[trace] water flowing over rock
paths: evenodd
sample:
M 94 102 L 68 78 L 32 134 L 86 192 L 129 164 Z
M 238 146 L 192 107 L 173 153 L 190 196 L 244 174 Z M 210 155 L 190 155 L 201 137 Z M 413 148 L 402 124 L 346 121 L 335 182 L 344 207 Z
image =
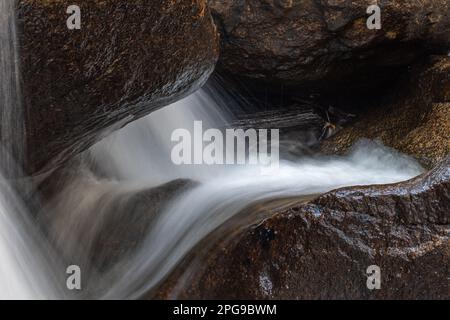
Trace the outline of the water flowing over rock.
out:
M 0 0 L 0 135 L 2 139 L 0 146 L 0 299 L 37 299 L 52 298 L 63 295 L 56 281 L 60 279 L 53 268 L 57 263 L 53 258 L 49 244 L 40 234 L 29 215 L 27 209 L 15 187 L 11 185 L 7 179 L 22 173 L 16 162 L 24 153 L 22 106 L 21 106 L 16 24 L 14 5 L 14 0 Z
M 139 187 L 98 180 L 92 176 L 87 175 L 79 179 L 73 179 L 69 186 L 65 186 L 64 192 L 50 202 L 40 215 L 39 219 L 51 238 L 63 239 L 60 248 L 65 258 L 77 261 L 82 264 L 87 276 L 93 268 L 97 272 L 104 273 L 117 263 L 130 255 L 138 246 L 147 233 L 150 227 L 158 217 L 164 206 L 177 194 L 194 185 L 194 182 L 187 180 L 178 180 L 153 188 Z M 83 233 L 79 233 L 72 227 L 67 228 L 67 221 L 77 221 L 78 225 L 83 225 Z M 80 196 L 80 189 L 90 190 L 91 198 L 87 200 Z M 71 204 L 70 213 L 65 209 Z M 90 216 L 88 212 L 96 213 Z
M 294 203 L 292 198 L 278 201 L 281 209 L 260 203 L 250 207 L 235 217 L 244 222 L 248 214 L 264 210 L 257 221 L 236 228 L 236 221 L 229 221 L 221 227 L 222 236 L 213 233 L 197 246 L 195 253 L 188 256 L 159 289 L 148 293 L 148 298 L 254 299 L 447 299 L 450 251 L 450 152 L 448 135 L 449 129 L 449 56 L 432 56 L 410 67 L 408 72 L 400 76 L 397 83 L 376 100 L 367 99 L 356 120 L 323 143 L 319 150 L 331 154 L 348 152 L 353 144 L 361 138 L 378 139 L 388 145 L 413 156 L 433 169 L 417 178 L 396 184 L 345 188 L 330 192 L 306 203 L 303 198 Z M 368 290 L 366 269 L 373 265 L 381 267 L 381 290 Z M 374 158 L 367 154 L 366 159 Z
M 14 8 L 14 1 L 10 0 L 2 0 L 0 3 L 0 124 L 0 135 L 1 139 L 0 158 L 0 164 L 7 175 L 14 176 L 20 174 L 16 161 L 21 161 L 24 154 L 24 146 L 23 110 L 21 103 L 19 59 L 17 49 L 18 45 L 16 27 L 16 22 Z
M 154 187 L 123 181 L 108 179 L 97 171 L 83 154 L 66 163 L 40 182 L 37 202 L 43 200 L 46 204 L 37 214 L 37 220 L 41 229 L 54 246 L 59 258 L 65 265 L 76 264 L 83 270 L 83 291 L 75 293 L 77 298 L 99 298 L 106 288 L 110 288 L 114 278 L 122 276 L 127 267 L 127 261 L 138 251 L 143 240 L 164 211 L 163 208 L 179 194 L 196 185 L 193 181 L 180 179 Z
M 20 0 L 17 8 L 20 33 L 22 76 L 28 145 L 28 172 L 33 173 L 62 162 L 84 150 L 109 132 L 191 93 L 202 85 L 214 68 L 218 55 L 218 36 L 205 0 L 156 1 L 79 1 L 81 12 L 81 30 L 69 30 L 65 22 L 69 17 L 65 10 L 74 2 L 64 0 L 50 1 Z
M 307 204 L 302 203 L 277 212 L 270 217 L 243 230 L 230 242 L 218 242 L 203 263 L 202 273 L 197 270 L 190 278 L 170 279 L 159 293 L 159 297 L 173 297 L 174 289 L 178 298 L 223 299 L 287 299 L 432 299 L 448 299 L 448 278 L 450 254 L 450 156 L 431 171 L 409 181 L 390 185 L 345 188 L 330 192 Z M 367 268 L 375 264 L 381 268 L 381 289 L 370 291 L 367 286 Z M 183 285 L 177 288 L 177 281 L 182 281 Z
M 446 0 L 402 1 L 378 1 L 381 11 L 381 30 L 371 30 L 367 28 L 366 23 L 368 17 L 367 8 L 375 2 L 368 0 L 319 0 L 298 1 L 294 0 L 246 0 L 242 1 L 230 0 L 211 0 L 210 5 L 221 34 L 222 52 L 220 64 L 223 69 L 233 74 L 252 78 L 298 84 L 325 79 L 334 81 L 338 84 L 346 83 L 346 76 L 360 76 L 368 80 L 394 66 L 406 65 L 425 52 L 442 52 L 450 48 L 450 37 L 448 33 L 450 26 L 450 3 Z
M 210 0 L 222 39 L 223 57 L 215 81 L 182 100 L 206 82 L 218 59 L 219 37 L 205 0 L 80 1 L 81 30 L 69 30 L 66 24 L 68 0 L 0 0 L 0 143 L 13 157 L 0 160 L 0 297 L 131 299 L 135 298 L 236 299 L 313 299 L 366 298 L 387 299 L 448 298 L 450 243 L 450 148 L 449 141 L 450 56 L 436 56 L 449 48 L 449 1 L 378 1 L 382 10 L 382 30 L 369 30 L 366 26 L 368 0 Z M 281 129 L 274 142 L 281 154 L 274 167 L 248 163 L 240 165 L 177 164 L 173 160 L 173 132 L 180 128 L 194 134 L 193 150 L 202 153 L 204 144 L 223 144 L 221 133 L 228 127 Z M 66 281 L 67 265 L 81 269 L 82 291 L 71 291 Z M 381 287 L 373 291 L 368 285 L 368 267 L 380 267 Z M 195 135 L 197 120 L 202 128 L 221 129 L 212 142 Z M 25 172 L 21 179 L 5 179 L 2 170 L 9 175 L 24 154 Z M 267 156 L 267 148 L 248 146 L 248 159 Z M 370 91 L 354 89 L 361 85 Z M 276 87 L 271 94 L 265 88 Z

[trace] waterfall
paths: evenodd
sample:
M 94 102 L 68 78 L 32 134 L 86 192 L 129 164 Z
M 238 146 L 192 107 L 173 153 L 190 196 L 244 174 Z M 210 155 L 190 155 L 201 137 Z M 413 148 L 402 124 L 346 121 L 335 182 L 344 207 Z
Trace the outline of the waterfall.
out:
M 305 158 L 296 162 L 282 161 L 279 170 L 270 174 L 261 175 L 259 168 L 251 167 L 228 170 L 225 175 L 216 172 L 198 186 L 182 194 L 165 208 L 164 212 L 157 219 L 149 232 L 139 251 L 132 260 L 125 262 L 121 268 L 125 273 L 115 285 L 105 295 L 109 298 L 137 298 L 155 288 L 195 246 L 211 232 L 248 206 L 266 200 L 320 194 L 343 186 L 393 183 L 409 179 L 421 173 L 422 169 L 415 161 L 375 142 L 361 141 L 350 154 L 344 157 L 322 158 Z
M 0 174 L 0 300 L 9 299 L 54 299 L 63 296 L 58 284 L 59 277 L 54 272 L 54 266 L 57 264 L 53 257 L 52 250 L 35 226 L 33 221 L 12 188 L 8 185 L 7 180 Z
M 124 130 L 120 130 L 96 145 L 90 151 L 92 156 L 109 178 L 113 177 L 123 181 L 142 181 L 146 186 L 157 185 L 179 178 L 188 178 L 198 180 L 202 180 L 217 172 L 218 167 L 208 166 L 175 165 L 171 161 L 171 134 L 175 129 L 184 128 L 193 133 L 194 121 L 201 120 L 205 129 L 212 128 L 223 128 L 224 124 L 229 123 L 232 117 L 232 112 L 227 107 L 223 99 L 206 93 L 204 88 L 180 101 L 174 103 L 157 111 L 150 115 L 131 124 Z
M 59 223 L 53 228 L 54 238 L 63 241 L 70 254 L 70 243 L 75 247 L 79 239 L 93 238 L 112 213 L 104 211 L 112 210 L 108 204 L 146 189 L 176 179 L 191 179 L 197 181 L 198 185 L 180 193 L 161 210 L 146 233 L 146 237 L 132 256 L 118 262 L 106 276 L 91 279 L 93 287 L 102 288 L 95 296 L 105 298 L 138 298 L 158 286 L 164 279 L 198 243 L 226 221 L 252 204 L 271 199 L 315 195 L 345 186 L 393 183 L 409 179 L 424 171 L 414 160 L 376 142 L 362 140 L 348 155 L 340 157 L 302 157 L 294 161 L 282 160 L 279 170 L 263 175 L 259 166 L 222 166 L 192 165 L 176 166 L 170 161 L 171 132 L 178 128 L 192 129 L 194 120 L 201 120 L 207 128 L 221 128 L 233 117 L 218 99 L 211 90 L 202 89 L 192 95 L 131 124 L 92 147 L 88 154 L 102 174 L 98 177 L 84 167 L 77 172 L 88 171 L 87 175 L 78 174 L 56 201 L 55 207 L 60 221 L 71 221 L 65 224 Z M 90 227 L 76 230 L 75 225 Z M 121 219 L 126 224 L 128 212 Z M 87 198 L 79 197 L 87 193 L 91 196 Z M 87 252 L 86 256 L 98 254 L 94 252 Z
M 81 161 L 69 169 L 74 173 L 63 181 L 55 181 L 63 185 L 39 214 L 48 230 L 45 237 L 6 178 L 16 177 L 25 154 L 23 115 L 20 95 L 19 64 L 17 38 L 13 0 L 0 0 L 0 91 L 1 125 L 0 136 L 2 144 L 0 167 L 0 299 L 30 299 L 65 298 L 65 281 L 59 259 L 80 265 L 88 288 L 79 295 L 83 298 L 138 298 L 158 286 L 196 245 L 229 219 L 237 215 L 250 205 L 271 199 L 317 195 L 343 186 L 392 183 L 406 180 L 420 174 L 423 170 L 414 160 L 375 142 L 363 141 L 346 156 L 324 157 L 303 156 L 296 159 L 282 159 L 279 169 L 261 174 L 262 168 L 257 165 L 176 165 L 171 162 L 171 134 L 176 129 L 193 130 L 194 121 L 202 121 L 205 128 L 217 128 L 221 130 L 233 121 L 233 113 L 226 108 L 231 96 L 224 100 L 223 88 L 206 88 L 129 125 L 98 143 L 80 157 Z M 92 243 L 115 213 L 115 223 L 127 223 L 132 212 L 123 212 L 117 217 L 117 202 L 130 200 L 134 195 L 177 179 L 190 179 L 197 183 L 174 195 L 170 202 L 163 205 L 148 228 L 143 239 L 130 255 L 119 261 L 103 274 L 88 265 L 93 256 L 103 254 L 92 250 Z M 129 210 L 144 210 L 132 205 Z M 82 248 L 80 239 L 88 245 Z M 117 237 L 116 242 L 121 243 L 122 239 Z
M 1 139 L 0 156 L 0 299 L 46 299 L 59 297 L 54 280 L 57 276 L 50 276 L 53 266 L 51 250 L 39 232 L 21 200 L 7 178 L 16 178 L 21 171 L 20 167 L 25 148 L 21 100 L 20 95 L 17 43 L 14 4 L 14 0 L 0 0 L 0 107 L 1 111 L 0 134 Z
M 20 171 L 20 166 L 23 160 L 25 146 L 24 137 L 23 112 L 21 104 L 20 89 L 19 57 L 18 52 L 18 43 L 15 19 L 14 0 L 0 0 L 0 106 L 1 110 L 0 115 L 0 121 L 1 125 L 0 129 L 0 138 L 3 149 L 1 153 L 1 163 L 6 173 L 11 177 L 15 177 Z

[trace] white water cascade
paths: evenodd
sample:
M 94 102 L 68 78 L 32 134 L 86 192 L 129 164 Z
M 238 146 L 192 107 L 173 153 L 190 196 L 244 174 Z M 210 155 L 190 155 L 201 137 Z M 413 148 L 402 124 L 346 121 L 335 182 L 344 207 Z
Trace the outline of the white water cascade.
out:
M 14 0 L 0 0 L 0 112 L 1 116 L 0 177 L 0 299 L 50 299 L 58 296 L 55 284 L 51 274 L 52 266 L 51 257 L 47 255 L 51 250 L 41 236 L 20 198 L 16 195 L 16 191 L 11 187 L 4 174 L 8 177 L 14 177 L 20 173 L 20 167 L 17 162 L 21 161 L 24 151 L 22 111 L 20 100 L 19 74 L 14 4 Z
M 76 171 L 44 209 L 50 211 L 49 239 L 42 235 L 25 207 L 7 180 L 0 174 L 0 299 L 28 299 L 65 298 L 64 289 L 65 283 L 57 273 L 64 269 L 57 266 L 58 254 L 64 253 L 64 259 L 71 260 L 71 253 L 84 261 L 72 261 L 83 266 L 95 252 L 79 252 L 79 238 L 94 239 L 102 225 L 114 211 L 114 206 L 106 206 L 116 200 L 179 178 L 195 180 L 199 184 L 175 195 L 171 203 L 166 203 L 146 232 L 145 238 L 131 256 L 121 260 L 105 275 L 96 274 L 89 277 L 91 292 L 81 293 L 80 298 L 138 298 L 158 286 L 195 246 L 218 227 L 250 205 L 266 200 L 319 194 L 343 186 L 391 183 L 406 180 L 420 174 L 423 170 L 414 160 L 375 142 L 364 141 L 357 145 L 349 155 L 340 157 L 302 157 L 294 161 L 281 160 L 280 169 L 262 174 L 259 166 L 186 165 L 178 166 L 171 162 L 171 134 L 176 129 L 183 128 L 192 131 L 194 120 L 202 121 L 205 128 L 223 128 L 234 116 L 224 107 L 225 103 L 212 91 L 200 90 L 192 95 L 131 124 L 95 145 L 82 157 L 93 161 L 100 174 L 83 163 L 71 169 Z M 23 122 L 21 118 L 17 44 L 12 0 L 0 0 L 0 85 L 1 135 L 5 154 L 23 155 Z M 12 171 L 15 165 L 9 156 L 1 164 L 4 171 Z M 131 213 L 127 211 L 122 218 L 125 223 Z M 98 207 L 109 209 L 99 213 Z
M 52 254 L 52 250 L 40 233 L 35 224 L 34 220 L 30 219 L 29 213 L 21 203 L 21 199 L 17 197 L 14 191 L 8 184 L 7 180 L 0 173 L 0 300 L 21 299 L 55 299 L 64 297 L 60 284 L 58 284 L 58 276 L 54 272 L 56 263 Z
M 249 205 L 263 200 L 319 194 L 344 186 L 392 183 L 409 179 L 421 173 L 422 169 L 416 161 L 378 143 L 370 141 L 361 141 L 350 154 L 344 157 L 303 157 L 294 162 L 281 160 L 280 169 L 268 174 L 262 174 L 259 166 L 220 166 L 194 165 L 178 167 L 170 162 L 170 135 L 176 128 L 185 128 L 192 131 L 193 120 L 201 120 L 206 127 L 220 128 L 232 115 L 221 107 L 212 95 L 200 90 L 189 97 L 172 105 L 162 109 L 114 134 L 90 150 L 99 167 L 107 169 L 108 175 L 122 183 L 135 183 L 141 186 L 150 186 L 179 178 L 186 178 L 200 181 L 200 185 L 179 195 L 175 200 L 168 204 L 148 232 L 146 239 L 133 259 L 121 262 L 119 280 L 106 290 L 104 297 L 111 298 L 137 298 L 157 286 L 195 245 L 216 228 Z

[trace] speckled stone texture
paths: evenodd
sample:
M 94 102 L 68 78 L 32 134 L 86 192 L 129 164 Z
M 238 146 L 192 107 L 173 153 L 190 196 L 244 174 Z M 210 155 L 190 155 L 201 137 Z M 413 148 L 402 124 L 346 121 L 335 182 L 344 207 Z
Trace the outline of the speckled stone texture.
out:
M 236 299 L 450 299 L 448 282 L 450 271 L 450 150 L 449 142 L 450 80 L 450 56 L 430 56 L 401 75 L 380 99 L 370 100 L 357 119 L 321 145 L 321 151 L 329 154 L 344 153 L 360 138 L 379 139 L 385 144 L 415 157 L 432 170 L 412 180 L 391 185 L 352 187 L 335 190 L 306 203 L 302 201 L 275 212 L 267 211 L 264 217 L 248 225 L 223 226 L 222 237 L 215 232 L 200 244 L 166 280 L 159 289 L 148 293 L 147 298 Z M 372 265 L 380 266 L 382 275 L 381 290 L 369 290 L 366 285 L 367 278 L 366 269 Z M 245 209 L 247 213 L 257 212 L 264 204 Z M 242 214 L 239 219 L 245 219 L 246 215 Z
M 74 1 L 62 0 L 19 0 L 17 9 L 20 34 L 21 68 L 26 119 L 28 158 L 25 171 L 31 174 L 59 164 L 84 150 L 111 131 L 191 93 L 204 83 L 213 69 L 218 58 L 219 45 L 217 32 L 205 0 L 148 1 L 98 0 L 78 1 L 81 11 L 81 30 L 69 30 L 66 25 L 67 8 Z
M 378 30 L 369 30 L 365 24 L 369 15 L 365 11 L 375 1 L 369 0 L 210 0 L 210 5 L 221 35 L 222 53 L 219 66 L 224 70 L 233 74 L 267 81 L 300 84 L 326 79 L 339 83 L 345 82 L 347 77 L 355 78 L 359 76 L 365 77 L 368 72 L 372 75 L 394 66 L 405 65 L 427 52 L 442 52 L 450 48 L 450 2 L 446 0 L 426 0 L 420 1 L 398 0 L 384 0 L 376 1 L 380 7 L 382 28 Z
M 430 167 L 436 164 L 450 153 L 450 56 L 436 56 L 430 58 L 425 62 L 410 68 L 408 72 L 398 80 L 398 84 L 391 88 L 388 92 L 384 93 L 385 97 L 373 105 L 367 106 L 366 111 L 353 123 L 332 137 L 323 142 L 320 148 L 322 152 L 333 154 L 346 152 L 356 141 L 362 138 L 377 139 L 385 144 L 402 152 L 413 156 L 426 166 Z
M 326 194 L 308 203 L 301 203 L 279 211 L 262 221 L 244 229 L 230 241 L 218 241 L 204 258 L 195 265 L 194 272 L 189 273 L 189 266 L 184 265 L 170 277 L 157 293 L 149 297 L 204 299 L 449 299 L 448 282 L 450 267 L 450 158 L 449 156 L 431 171 L 409 181 L 391 185 L 343 188 Z M 367 288 L 367 268 L 372 265 L 381 267 L 381 290 L 371 290 Z

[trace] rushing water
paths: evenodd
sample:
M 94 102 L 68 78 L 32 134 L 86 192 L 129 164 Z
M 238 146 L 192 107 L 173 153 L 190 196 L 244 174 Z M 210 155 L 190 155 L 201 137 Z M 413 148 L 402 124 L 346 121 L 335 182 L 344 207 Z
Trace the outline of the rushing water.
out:
M 203 120 L 207 127 L 219 126 L 230 115 L 219 110 L 212 97 L 201 90 L 192 96 L 136 122 L 119 131 L 92 148 L 84 157 L 94 159 L 94 168 L 100 168 L 101 175 L 83 162 L 71 170 L 77 173 L 67 180 L 64 187 L 45 208 L 44 212 L 53 212 L 53 218 L 48 221 L 50 241 L 66 261 L 82 266 L 86 289 L 78 298 L 137 298 L 156 287 L 200 241 L 219 226 L 251 204 L 270 199 L 322 193 L 343 186 L 389 183 L 409 179 L 422 172 L 421 167 L 413 160 L 375 142 L 365 141 L 356 146 L 349 155 L 341 157 L 304 157 L 294 161 L 282 161 L 278 170 L 262 174 L 258 166 L 211 166 L 202 165 L 178 167 L 170 162 L 170 134 L 173 129 L 182 127 L 191 128 L 193 120 Z M 132 255 L 120 260 L 105 274 L 98 273 L 88 265 L 91 258 L 102 253 L 94 250 L 91 245 L 117 210 L 116 204 L 130 199 L 141 191 L 178 178 L 192 179 L 200 183 L 177 195 L 163 207 L 146 232 L 146 236 Z M 124 211 L 116 223 L 126 224 L 133 211 Z M 138 210 L 138 216 L 147 214 L 137 206 L 130 206 L 129 210 Z M 117 234 L 116 242 L 120 244 L 123 240 L 123 234 Z M 7 272 L 17 272 L 13 264 Z
M 66 187 L 47 210 L 56 211 L 57 221 L 50 233 L 62 244 L 64 255 L 74 254 L 86 270 L 90 256 L 102 254 L 87 246 L 83 247 L 82 254 L 77 249 L 81 239 L 88 242 L 93 241 L 115 211 L 114 205 L 145 189 L 179 178 L 191 179 L 200 182 L 197 186 L 176 195 L 174 199 L 165 205 L 147 231 L 146 237 L 132 256 L 118 262 L 107 275 L 90 276 L 91 286 L 97 289 L 89 292 L 86 297 L 119 298 L 137 298 L 157 286 L 198 243 L 216 228 L 251 204 L 270 199 L 319 194 L 342 186 L 392 183 L 409 179 L 421 173 L 422 169 L 414 160 L 376 142 L 362 141 L 345 157 L 303 157 L 293 161 L 282 160 L 279 169 L 262 174 L 260 166 L 222 166 L 192 165 L 176 166 L 170 161 L 171 133 L 178 128 L 192 129 L 194 120 L 202 120 L 206 128 L 220 128 L 233 117 L 211 93 L 201 89 L 189 97 L 139 120 L 107 138 L 90 150 L 90 157 L 94 159 L 95 167 L 101 169 L 102 174 L 98 176 L 85 166 L 78 167 L 79 174 L 68 182 Z M 126 224 L 128 216 L 137 216 L 125 211 L 121 221 Z M 146 216 L 146 211 L 138 213 Z
M 22 202 L 6 178 L 17 178 L 21 171 L 20 164 L 25 150 L 21 100 L 20 95 L 18 58 L 14 4 L 14 0 L 0 0 L 0 112 L 1 116 L 0 131 L 1 142 L 0 151 L 0 267 L 0 299 L 41 299 L 63 297 L 62 293 L 57 293 L 56 276 L 51 275 L 53 268 L 56 264 L 51 253 L 51 249 L 41 235 Z
M 326 161 L 305 161 L 301 163 L 284 163 L 276 175 L 260 175 L 259 171 L 251 169 L 239 170 L 203 184 L 181 196 L 173 203 L 169 205 L 150 232 L 140 252 L 135 259 L 128 263 L 126 275 L 118 285 L 118 296 L 126 296 L 137 297 L 157 285 L 193 247 L 210 232 L 250 204 L 260 201 L 273 198 L 314 194 L 325 192 L 335 188 L 351 185 L 384 183 L 403 180 L 414 176 L 417 172 L 413 167 L 405 168 L 396 159 L 390 164 L 391 154 L 387 151 L 371 146 L 360 146 L 351 157 Z M 364 161 L 367 154 L 374 156 L 373 161 Z M 117 292 L 111 291 L 112 297 L 116 296 Z M 144 284 L 141 279 L 150 279 Z M 402 163 L 408 167 L 408 163 Z
M 19 62 L 19 58 L 17 49 L 18 44 L 15 19 L 14 4 L 14 0 L 0 0 L 0 110 L 1 124 L 0 131 L 0 135 L 3 148 L 1 154 L 0 160 L 8 176 L 13 176 L 18 174 L 17 169 L 19 169 L 17 163 L 21 163 L 24 152 L 25 144 L 23 140 L 24 135 L 22 111 L 20 95 Z
M 319 194 L 342 186 L 390 183 L 409 179 L 421 173 L 422 169 L 415 161 L 375 142 L 364 141 L 357 145 L 349 155 L 340 157 L 302 157 L 295 160 L 282 160 L 278 170 L 264 171 L 257 165 L 224 166 L 192 165 L 177 166 L 171 162 L 171 134 L 175 129 L 182 128 L 192 131 L 194 121 L 201 120 L 205 128 L 222 128 L 234 118 L 223 95 L 207 88 L 129 125 L 93 147 L 81 157 L 81 161 L 71 168 L 72 173 L 59 182 L 60 189 L 40 211 L 39 215 L 47 232 L 44 236 L 8 181 L 0 174 L 0 298 L 15 298 L 28 299 L 78 297 L 83 298 L 137 298 L 156 287 L 198 243 L 219 226 L 252 204 L 271 199 Z M 145 232 L 145 237 L 131 254 L 118 261 L 104 274 L 90 265 L 92 257 L 102 255 L 92 245 L 114 215 L 115 223 L 127 225 L 132 214 L 145 215 L 145 206 L 131 206 L 117 217 L 117 203 L 129 201 L 138 193 L 179 178 L 197 181 L 196 185 L 174 195 L 171 201 L 163 205 Z M 16 164 L 24 154 L 22 111 L 20 101 L 17 43 L 12 0 L 0 0 L 0 91 L 2 154 L 1 166 L 8 175 L 16 171 Z M 64 290 L 64 268 L 59 263 L 61 259 L 66 264 L 77 264 L 81 266 L 86 291 L 75 297 Z M 113 234 L 119 247 L 123 240 L 122 234 Z
M 0 299 L 52 299 L 61 298 L 65 296 L 60 284 L 61 277 L 55 274 L 55 268 L 57 264 L 55 257 L 50 246 L 42 236 L 25 208 L 21 203 L 21 199 L 17 196 L 8 183 L 0 173 Z
M 165 208 L 148 232 L 147 237 L 133 259 L 124 262 L 120 269 L 123 274 L 118 281 L 107 290 L 106 297 L 119 297 L 136 298 L 155 287 L 197 243 L 220 225 L 252 203 L 269 199 L 322 193 L 342 186 L 392 183 L 409 179 L 421 173 L 422 169 L 414 160 L 375 142 L 361 141 L 350 154 L 344 157 L 305 157 L 294 161 L 282 161 L 279 170 L 262 174 L 258 166 L 235 166 L 227 167 L 191 166 L 182 170 L 172 169 L 169 151 L 170 131 L 180 127 L 191 128 L 193 119 L 202 120 L 210 127 L 219 126 L 230 114 L 222 114 L 213 98 L 201 90 L 192 96 L 173 105 L 156 112 L 119 132 L 95 147 L 92 151 L 100 167 L 106 167 L 105 159 L 114 159 L 114 165 L 109 168 L 109 174 L 127 181 L 152 184 L 154 179 L 153 172 L 157 172 L 158 181 L 166 181 L 176 178 L 188 178 L 200 181 L 200 185 L 180 195 Z M 158 132 L 159 148 L 152 148 L 153 138 L 148 132 Z M 153 161 L 162 157 L 165 161 Z

